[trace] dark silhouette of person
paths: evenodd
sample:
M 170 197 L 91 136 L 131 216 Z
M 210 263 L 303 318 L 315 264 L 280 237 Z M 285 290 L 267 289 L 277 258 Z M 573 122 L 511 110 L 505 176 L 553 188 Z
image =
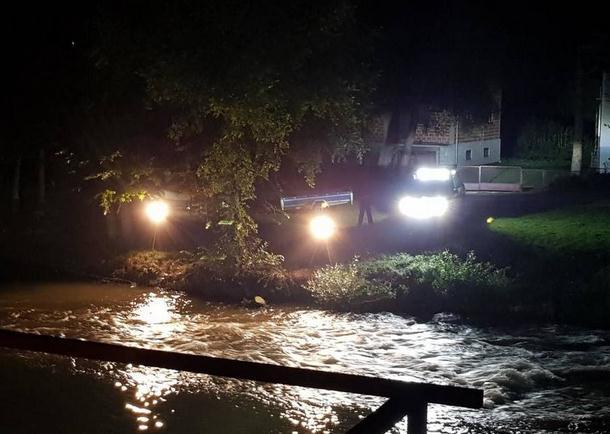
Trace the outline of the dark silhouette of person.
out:
M 368 168 L 363 168 L 358 180 L 355 193 L 359 206 L 359 211 L 358 226 L 362 226 L 365 213 L 366 213 L 368 224 L 373 224 L 373 221 L 371 205 L 373 192 L 373 178 L 371 172 Z

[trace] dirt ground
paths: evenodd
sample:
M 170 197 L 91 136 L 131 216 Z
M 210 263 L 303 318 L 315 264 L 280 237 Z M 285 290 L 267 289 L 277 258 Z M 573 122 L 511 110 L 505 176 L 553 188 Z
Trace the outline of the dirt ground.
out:
M 454 202 L 446 215 L 442 218 L 424 222 L 409 220 L 397 213 L 392 206 L 374 206 L 374 224 L 357 227 L 358 205 L 338 207 L 330 210 L 338 223 L 337 234 L 328 242 L 314 241 L 310 235 L 307 224 L 312 215 L 308 214 L 295 215 L 288 221 L 279 225 L 267 224 L 260 227 L 261 234 L 270 244 L 272 250 L 285 256 L 287 267 L 294 268 L 318 266 L 323 264 L 347 261 L 356 256 L 366 257 L 372 255 L 397 252 L 417 253 L 447 249 L 459 254 L 473 250 L 480 259 L 491 261 L 499 265 L 512 265 L 518 258 L 517 246 L 511 241 L 489 230 L 486 221 L 488 217 L 513 217 L 586 202 L 593 199 L 583 196 L 542 192 L 522 193 L 469 193 L 462 199 Z

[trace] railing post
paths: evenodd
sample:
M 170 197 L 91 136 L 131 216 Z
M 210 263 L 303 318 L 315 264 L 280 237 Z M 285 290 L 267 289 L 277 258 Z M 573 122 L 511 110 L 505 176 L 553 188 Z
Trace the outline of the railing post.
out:
M 520 182 L 519 180 L 520 189 L 523 189 L 523 169 L 524 168 L 520 167 Z
M 346 433 L 351 434 L 379 434 L 387 432 L 397 423 L 407 415 L 407 434 L 427 434 L 427 402 L 414 402 L 411 400 L 395 397 L 388 400 Z
M 408 434 L 427 434 L 427 403 L 423 402 L 425 403 L 420 403 L 414 406 L 409 410 L 407 414 L 408 418 L 407 420 L 408 426 Z

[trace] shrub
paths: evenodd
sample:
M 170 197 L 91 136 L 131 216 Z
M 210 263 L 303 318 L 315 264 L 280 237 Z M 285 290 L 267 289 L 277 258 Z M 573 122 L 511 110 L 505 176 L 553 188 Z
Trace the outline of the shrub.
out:
M 282 301 L 303 296 L 303 290 L 299 291 L 282 265 L 283 257 L 268 253 L 262 244 L 261 250 L 252 250 L 238 266 L 231 258 L 207 249 L 199 249 L 195 251 L 169 252 L 148 251 L 132 252 L 119 259 L 119 264 L 115 266 L 114 276 L 131 280 L 142 284 L 182 290 L 200 295 L 208 299 L 223 301 L 240 301 L 244 299 L 252 299 L 258 295 L 274 301 Z
M 497 269 L 490 263 L 478 262 L 472 252 L 464 259 L 446 251 L 440 253 L 416 255 L 402 254 L 383 256 L 362 262 L 356 260 L 349 264 L 329 266 L 318 270 L 307 284 L 307 288 L 318 303 L 336 308 L 344 308 L 381 298 L 395 300 L 395 310 L 400 309 L 412 313 L 432 313 L 444 310 L 450 310 L 460 313 L 471 313 L 490 308 L 488 304 L 496 304 L 506 296 L 506 290 L 511 282 L 504 269 Z
M 396 295 L 395 289 L 387 282 L 367 280 L 363 275 L 358 266 L 358 262 L 356 261 L 349 264 L 336 265 L 328 266 L 316 271 L 311 279 L 307 282 L 306 287 L 312 294 L 315 300 L 320 304 L 336 308 L 354 307 L 356 305 L 381 299 L 394 299 Z

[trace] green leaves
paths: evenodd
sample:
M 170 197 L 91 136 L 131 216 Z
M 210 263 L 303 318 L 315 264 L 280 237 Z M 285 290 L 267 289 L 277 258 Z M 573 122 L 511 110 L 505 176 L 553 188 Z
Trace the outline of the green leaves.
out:
M 102 170 L 90 177 L 106 184 L 116 194 L 103 196 L 103 206 L 119 201 L 123 192 L 144 191 L 152 195 L 160 189 L 181 189 L 199 200 L 204 217 L 219 231 L 219 244 L 236 255 L 236 264 L 246 264 L 252 249 L 260 249 L 256 224 L 249 214 L 249 208 L 257 196 L 255 186 L 278 170 L 286 158 L 296 161 L 299 171 L 312 186 L 323 158 L 341 161 L 354 153 L 360 159 L 366 149 L 362 135 L 366 122 L 363 100 L 372 86 L 372 77 L 361 54 L 367 52 L 361 30 L 356 26 L 353 8 L 345 1 L 332 1 L 312 7 L 307 1 L 253 5 L 230 1 L 202 2 L 178 1 L 174 7 L 152 3 L 141 17 L 126 15 L 122 10 L 100 22 L 101 38 L 95 57 L 105 59 L 99 68 L 111 68 L 133 81 L 134 89 L 144 89 L 144 105 L 167 118 L 166 136 L 175 146 L 146 157 L 127 146 L 121 148 L 121 153 L 101 159 Z M 219 221 L 233 221 L 233 225 L 216 226 Z
M 399 254 L 378 257 L 365 261 L 355 260 L 351 263 L 328 266 L 316 271 L 306 287 L 320 304 L 338 308 L 342 308 L 376 299 L 385 298 L 409 303 L 425 301 L 440 308 L 449 305 L 463 307 L 462 303 L 471 302 L 473 306 L 483 298 L 508 289 L 511 282 L 504 269 L 499 269 L 487 262 L 478 262 L 472 251 L 464 259 L 447 251 L 419 255 Z

